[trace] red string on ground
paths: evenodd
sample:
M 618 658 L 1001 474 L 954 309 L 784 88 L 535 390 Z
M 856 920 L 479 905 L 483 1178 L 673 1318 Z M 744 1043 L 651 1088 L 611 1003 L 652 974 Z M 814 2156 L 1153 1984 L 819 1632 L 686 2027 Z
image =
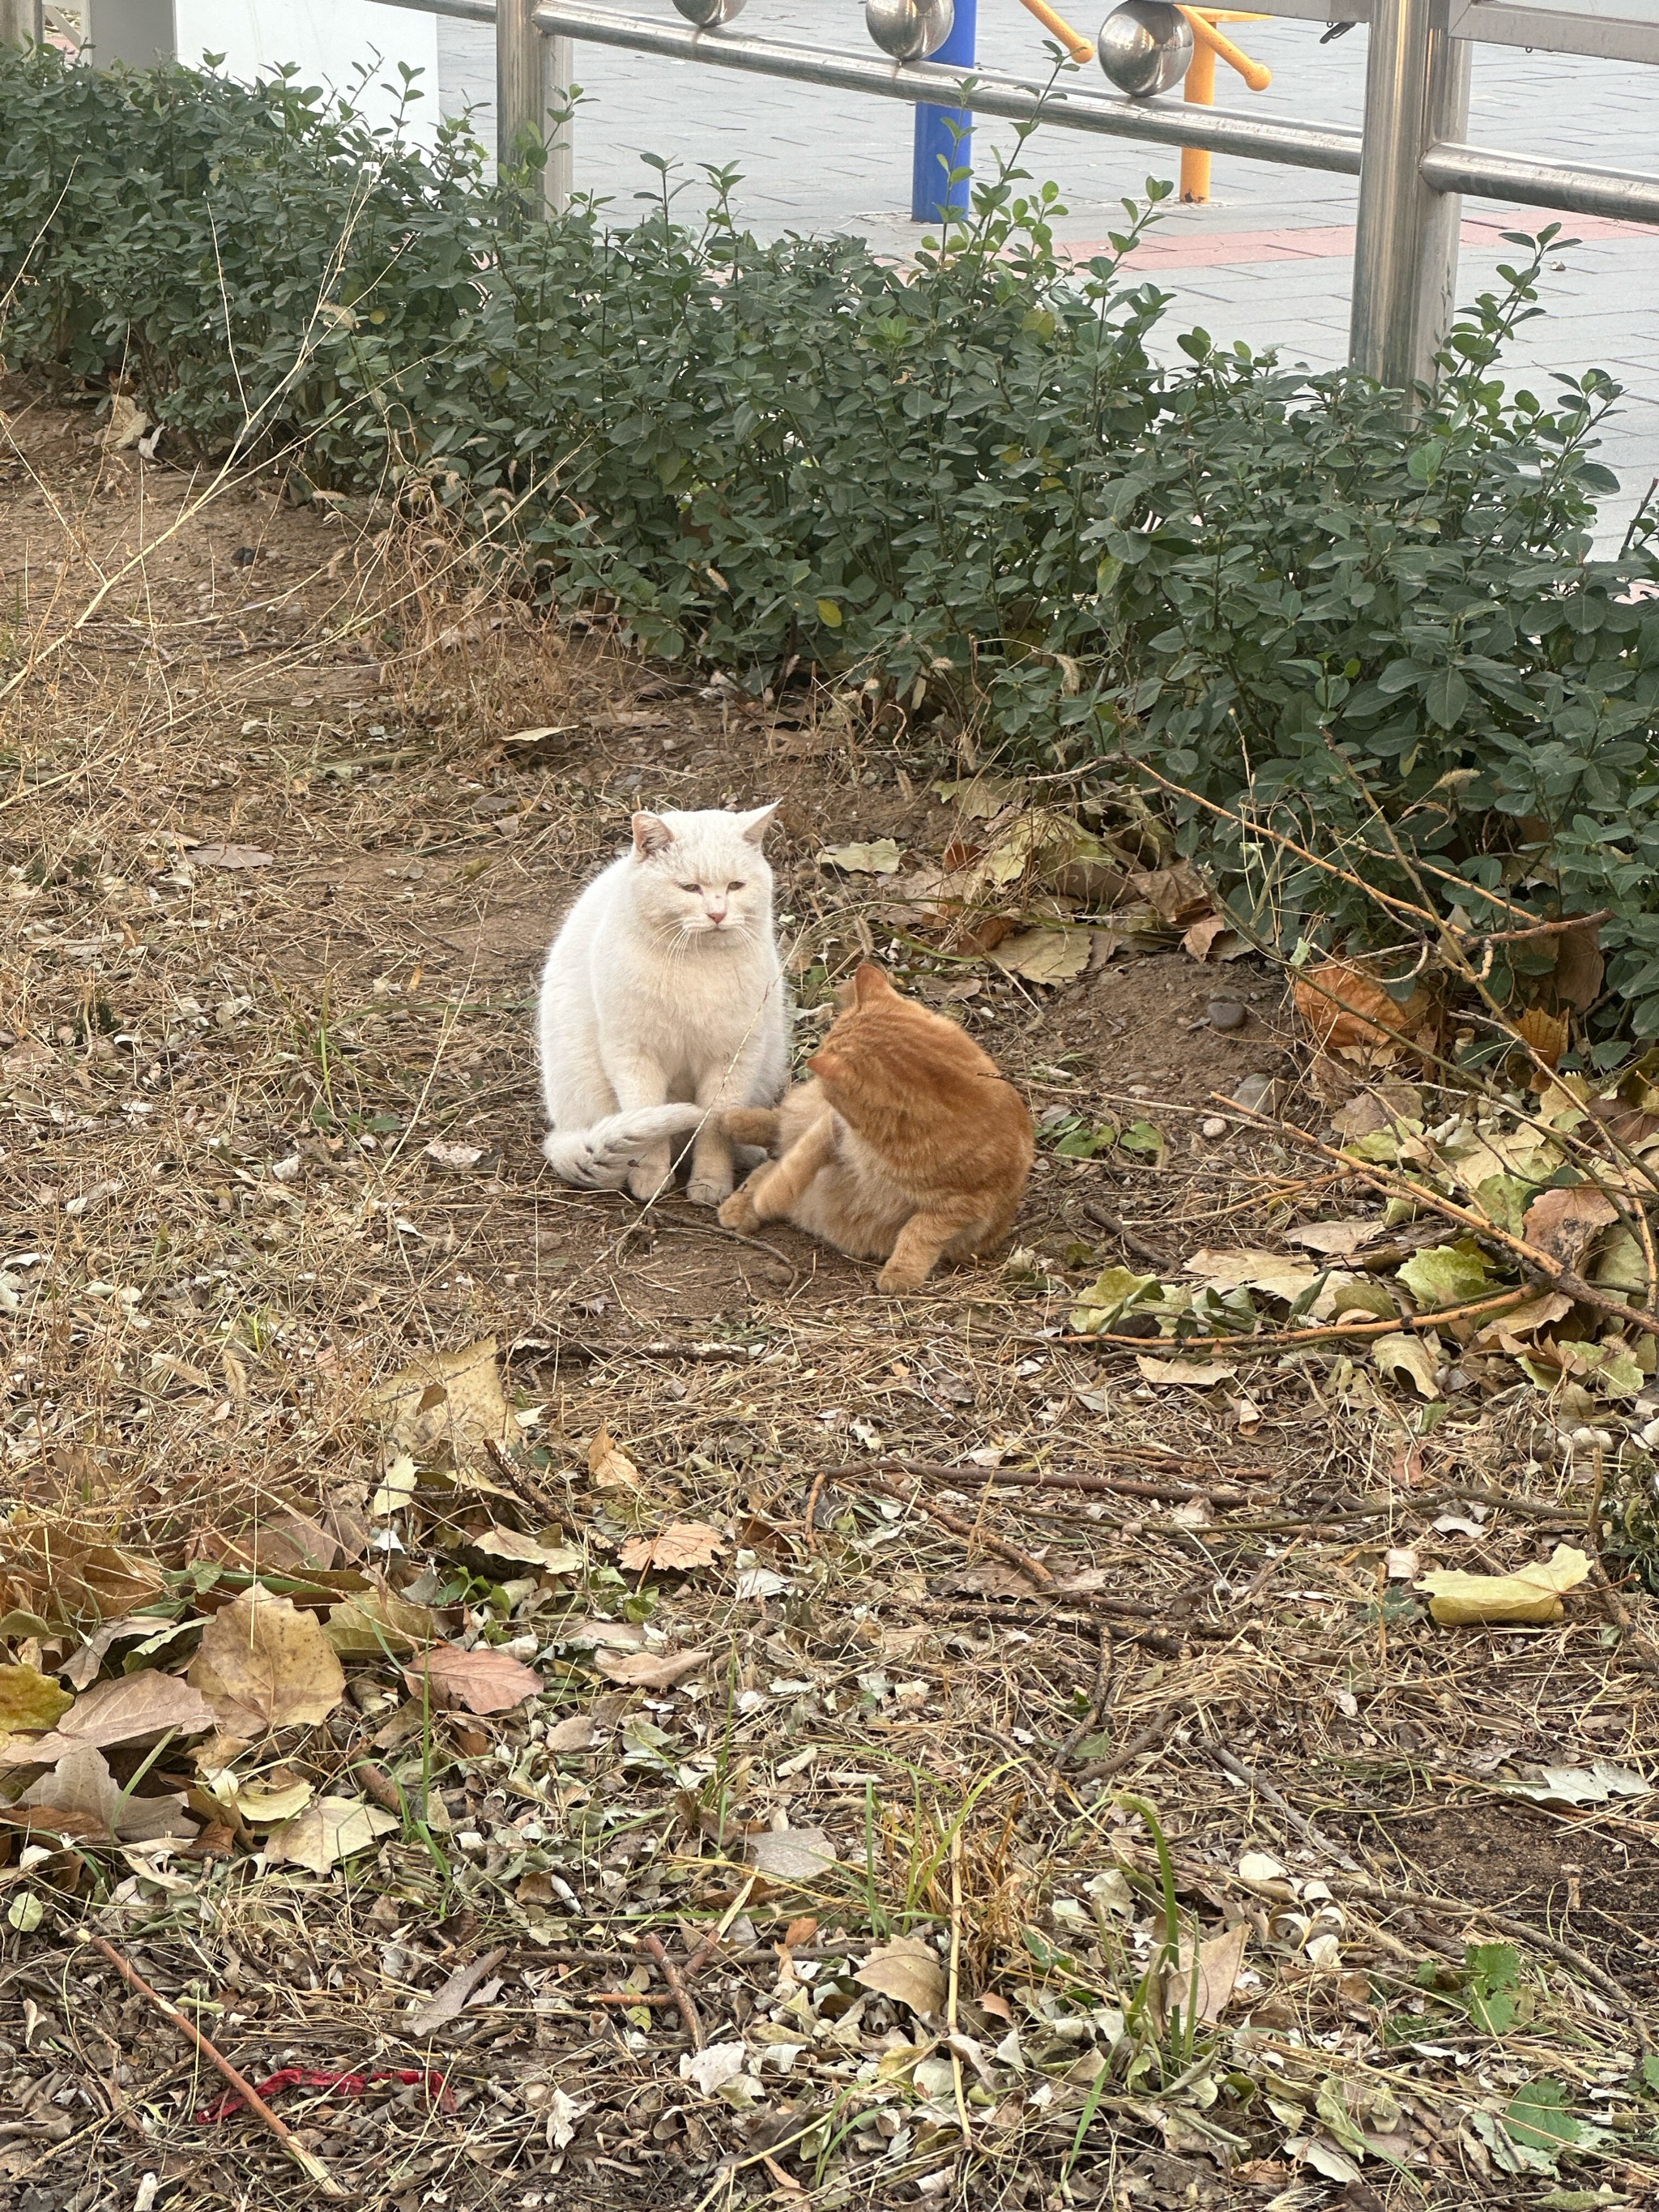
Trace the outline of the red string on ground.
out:
M 255 2085 L 258 2095 L 266 2100 L 287 2087 L 303 2087 L 337 2090 L 349 2096 L 362 2096 L 373 2081 L 392 2080 L 402 2084 L 422 2083 L 430 2097 L 444 2109 L 453 2110 L 456 2103 L 442 2074 L 435 2070 L 415 2069 L 378 2069 L 365 2072 L 319 2069 L 290 2065 Z M 243 2099 L 234 2094 L 193 2115 L 198 2125 L 221 2122 L 242 2107 Z

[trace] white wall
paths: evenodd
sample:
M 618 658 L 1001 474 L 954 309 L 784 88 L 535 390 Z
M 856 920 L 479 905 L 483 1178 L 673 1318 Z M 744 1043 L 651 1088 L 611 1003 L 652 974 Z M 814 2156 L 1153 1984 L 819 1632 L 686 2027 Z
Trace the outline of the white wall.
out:
M 411 105 L 410 136 L 429 143 L 440 118 L 436 17 L 410 9 L 368 0 L 175 0 L 176 50 L 179 60 L 199 67 L 204 51 L 225 55 L 224 71 L 245 81 L 289 62 L 299 64 L 303 82 L 343 93 L 356 82 L 362 64 L 379 60 L 372 82 L 356 103 L 373 124 L 389 122 L 395 110 L 398 62 L 422 71 L 416 87 L 425 97 Z

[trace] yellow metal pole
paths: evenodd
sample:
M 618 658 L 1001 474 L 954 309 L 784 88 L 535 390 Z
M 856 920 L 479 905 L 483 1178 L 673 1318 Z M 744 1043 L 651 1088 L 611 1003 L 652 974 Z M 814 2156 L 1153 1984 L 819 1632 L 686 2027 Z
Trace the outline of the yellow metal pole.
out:
M 1217 59 L 1216 50 L 1206 42 L 1195 40 L 1192 61 L 1183 83 L 1183 99 L 1188 103 L 1209 107 L 1214 104 Z M 1179 190 L 1181 201 L 1188 204 L 1209 202 L 1212 158 L 1208 150 L 1184 147 L 1181 152 Z
M 1218 21 L 1243 21 L 1268 20 L 1262 16 L 1222 11 L 1203 11 L 1181 5 L 1177 9 L 1188 21 L 1198 45 L 1210 46 L 1217 56 L 1229 63 L 1252 91 L 1264 91 L 1272 82 L 1272 72 L 1266 65 L 1255 62 L 1216 28 Z
M 1057 37 L 1069 50 L 1074 61 L 1082 65 L 1094 58 L 1095 44 L 1069 24 L 1042 0 L 1022 0 L 1022 3 L 1034 17 Z
M 1214 105 L 1217 59 L 1224 59 L 1255 92 L 1265 89 L 1272 82 L 1271 70 L 1250 58 L 1215 27 L 1218 22 L 1260 21 L 1272 20 L 1263 15 L 1215 9 L 1202 10 L 1182 6 L 1178 9 L 1192 28 L 1194 42 L 1194 56 L 1182 87 L 1186 103 L 1208 106 Z M 1183 203 L 1205 204 L 1210 198 L 1212 161 L 1207 150 L 1182 149 L 1179 196 Z

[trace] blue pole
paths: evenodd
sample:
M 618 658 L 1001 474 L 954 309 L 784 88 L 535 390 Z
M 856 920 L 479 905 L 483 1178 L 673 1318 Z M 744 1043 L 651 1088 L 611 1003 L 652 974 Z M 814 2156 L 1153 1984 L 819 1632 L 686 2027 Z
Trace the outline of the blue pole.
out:
M 950 170 L 971 167 L 970 112 L 919 105 L 915 111 L 911 217 L 915 222 L 933 222 L 969 212 L 970 178 L 964 177 L 946 184 Z M 929 58 L 937 64 L 959 64 L 965 74 L 976 59 L 976 0 L 956 0 L 954 23 L 948 39 Z

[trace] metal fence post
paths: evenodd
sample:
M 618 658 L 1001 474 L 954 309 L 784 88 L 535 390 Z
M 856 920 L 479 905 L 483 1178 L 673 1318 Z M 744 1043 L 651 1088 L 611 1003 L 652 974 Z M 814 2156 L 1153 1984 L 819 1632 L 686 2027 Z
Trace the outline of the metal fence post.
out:
M 1437 142 L 1461 142 L 1468 125 L 1470 46 L 1433 27 L 1434 0 L 1375 0 L 1369 33 L 1364 135 L 1351 314 L 1350 365 L 1387 386 L 1408 391 L 1417 381 L 1430 382 L 1454 307 L 1461 213 L 1459 196 L 1435 191 L 1423 178 L 1424 153 Z
M 542 37 L 532 20 L 533 0 L 499 0 L 495 18 L 496 73 L 496 140 L 498 171 L 503 173 L 534 158 L 542 141 Z
M 550 33 L 541 34 L 541 130 L 549 135 L 547 160 L 544 175 L 544 203 L 550 212 L 557 213 L 568 208 L 574 188 L 573 114 L 556 125 L 552 118 L 568 109 L 574 72 L 574 42 L 567 36 Z
M 921 106 L 917 106 L 915 123 L 911 217 L 914 222 L 933 222 L 967 213 L 970 203 L 969 178 L 947 184 L 948 171 L 971 164 L 971 114 L 968 110 Z M 957 0 L 951 33 L 930 58 L 937 64 L 960 64 L 966 72 L 976 59 L 976 0 Z
M 0 43 L 17 46 L 43 43 L 44 32 L 42 0 L 0 0 Z

